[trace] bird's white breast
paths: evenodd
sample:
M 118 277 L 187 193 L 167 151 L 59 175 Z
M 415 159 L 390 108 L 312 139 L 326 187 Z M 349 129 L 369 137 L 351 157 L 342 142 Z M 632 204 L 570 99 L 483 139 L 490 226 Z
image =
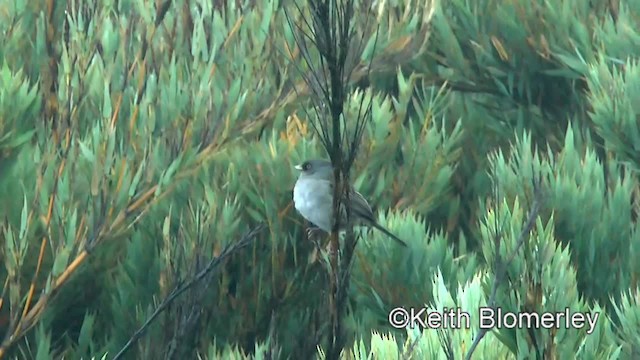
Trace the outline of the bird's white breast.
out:
M 307 220 L 326 232 L 331 232 L 331 227 L 330 221 L 333 207 L 332 201 L 333 191 L 329 181 L 309 179 L 300 179 L 295 183 L 293 194 L 294 205 L 297 211 Z

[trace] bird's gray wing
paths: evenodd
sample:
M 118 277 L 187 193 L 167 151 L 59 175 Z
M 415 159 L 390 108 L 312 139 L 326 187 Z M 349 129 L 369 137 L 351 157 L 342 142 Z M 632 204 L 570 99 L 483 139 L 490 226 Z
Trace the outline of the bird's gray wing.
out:
M 357 191 L 353 188 L 350 189 L 349 199 L 351 206 L 351 210 L 355 215 L 359 217 L 370 221 L 374 221 L 374 217 L 373 212 L 369 204 L 365 198 Z
M 370 222 L 375 222 L 374 215 L 372 210 L 369 204 L 365 198 L 357 191 L 352 187 L 350 189 L 349 198 L 350 206 L 352 214 L 352 217 L 357 217 Z M 328 197 L 327 201 L 332 201 L 333 197 L 334 185 L 332 178 L 331 180 L 315 180 L 329 186 L 330 191 L 325 195 Z M 341 221 L 346 221 L 346 214 L 344 208 L 344 204 L 341 204 L 340 215 Z
M 401 239 L 382 226 L 378 224 L 374 217 L 373 211 L 368 203 L 361 194 L 352 188 L 350 194 L 350 200 L 352 207 L 352 214 L 368 221 L 370 226 L 372 226 L 383 232 L 385 234 L 390 237 L 401 245 L 407 248 L 407 244 Z

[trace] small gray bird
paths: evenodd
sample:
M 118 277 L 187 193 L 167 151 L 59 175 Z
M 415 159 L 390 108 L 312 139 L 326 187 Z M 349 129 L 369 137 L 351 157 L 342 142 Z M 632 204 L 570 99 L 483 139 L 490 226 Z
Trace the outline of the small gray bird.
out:
M 294 205 L 297 211 L 306 219 L 325 232 L 330 233 L 332 228 L 334 184 L 334 174 L 331 161 L 319 160 L 309 160 L 294 167 L 301 171 L 300 175 L 294 187 L 293 194 Z M 361 194 L 351 187 L 349 198 L 352 220 L 355 219 L 354 225 L 364 225 L 374 227 L 406 247 L 406 243 L 376 222 L 371 207 Z M 340 224 L 346 224 L 346 215 L 343 211 Z

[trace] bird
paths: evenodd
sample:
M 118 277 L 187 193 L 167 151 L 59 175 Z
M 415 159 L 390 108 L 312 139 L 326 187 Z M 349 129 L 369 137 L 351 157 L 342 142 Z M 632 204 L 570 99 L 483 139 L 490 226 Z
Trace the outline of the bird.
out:
M 311 159 L 293 167 L 301 172 L 294 186 L 293 195 L 294 207 L 305 219 L 326 233 L 331 233 L 333 218 L 334 170 L 331 162 L 323 159 Z M 354 225 L 363 225 L 375 228 L 405 247 L 407 247 L 407 243 L 376 222 L 372 209 L 366 200 L 360 193 L 350 186 L 349 200 L 352 220 Z M 344 231 L 344 225 L 346 221 L 346 215 L 342 209 L 340 231 Z

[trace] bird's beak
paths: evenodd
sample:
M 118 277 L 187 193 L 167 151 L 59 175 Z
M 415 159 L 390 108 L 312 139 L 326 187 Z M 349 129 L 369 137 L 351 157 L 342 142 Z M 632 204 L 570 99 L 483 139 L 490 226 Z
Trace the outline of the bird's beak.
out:
M 293 167 L 297 170 L 302 171 L 302 166 L 300 165 L 296 165 Z

